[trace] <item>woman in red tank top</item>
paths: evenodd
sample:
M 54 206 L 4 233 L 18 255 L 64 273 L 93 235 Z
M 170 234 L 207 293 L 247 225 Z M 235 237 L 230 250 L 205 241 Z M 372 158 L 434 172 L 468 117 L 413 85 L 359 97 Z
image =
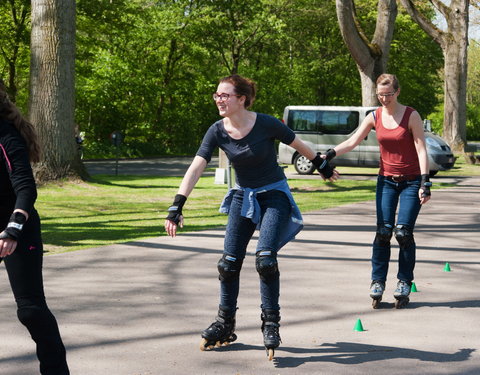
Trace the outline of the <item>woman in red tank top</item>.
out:
M 377 181 L 376 198 L 377 230 L 373 244 L 372 261 L 372 282 L 370 288 L 370 295 L 373 300 L 373 308 L 379 307 L 385 288 L 391 252 L 390 238 L 394 235 L 399 245 L 398 280 L 394 295 L 397 309 L 403 307 L 409 302 L 409 296 L 414 274 L 416 246 L 413 233 L 420 207 L 431 199 L 428 160 L 422 121 L 420 115 L 413 108 L 402 105 L 397 101 L 400 91 L 399 82 L 395 75 L 383 74 L 377 79 L 377 95 L 381 107 L 368 115 L 354 134 L 348 139 L 326 153 L 327 160 L 350 151 L 354 148 L 368 135 L 371 130 L 375 128 L 380 148 L 380 168 Z

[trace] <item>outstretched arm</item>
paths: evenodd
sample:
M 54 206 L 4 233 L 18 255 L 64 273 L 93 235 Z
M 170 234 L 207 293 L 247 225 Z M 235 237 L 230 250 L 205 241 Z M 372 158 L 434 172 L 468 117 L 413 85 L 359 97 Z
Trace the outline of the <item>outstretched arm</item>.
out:
M 203 157 L 195 156 L 182 181 L 174 201 L 174 203 L 169 209 L 169 214 L 165 222 L 165 229 L 168 235 L 172 237 L 176 237 L 177 226 L 183 227 L 184 220 L 182 212 L 183 205 L 195 186 L 207 166 L 207 162 Z
M 207 165 L 207 161 L 203 157 L 199 156 L 195 156 L 182 181 L 177 194 L 180 194 L 188 197 L 192 191 L 199 179 L 203 173 Z
M 317 153 L 313 150 L 299 138 L 296 136 L 293 142 L 289 146 L 293 148 L 301 154 L 307 158 L 312 161 L 317 168 L 323 163 L 322 159 L 318 157 Z M 320 174 L 324 180 L 328 179 L 329 181 L 333 182 L 337 180 L 339 176 L 338 172 L 330 167 L 327 162 L 323 169 L 319 169 Z
M 372 128 L 374 128 L 375 120 L 373 116 L 373 112 L 371 112 L 362 122 L 360 126 L 351 137 L 346 140 L 338 145 L 334 147 L 337 156 L 344 154 L 354 149 L 369 133 Z

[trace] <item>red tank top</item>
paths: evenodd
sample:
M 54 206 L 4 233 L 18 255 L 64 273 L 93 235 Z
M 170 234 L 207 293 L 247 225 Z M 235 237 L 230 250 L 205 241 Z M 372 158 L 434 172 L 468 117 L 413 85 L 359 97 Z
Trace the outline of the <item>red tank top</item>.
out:
M 379 174 L 384 176 L 397 175 L 421 175 L 417 152 L 414 143 L 413 136 L 410 131 L 408 125 L 410 116 L 414 109 L 410 107 L 406 107 L 403 117 L 398 127 L 394 129 L 388 129 L 383 126 L 382 121 L 382 106 L 375 111 L 375 126 L 377 138 L 380 146 L 380 169 Z

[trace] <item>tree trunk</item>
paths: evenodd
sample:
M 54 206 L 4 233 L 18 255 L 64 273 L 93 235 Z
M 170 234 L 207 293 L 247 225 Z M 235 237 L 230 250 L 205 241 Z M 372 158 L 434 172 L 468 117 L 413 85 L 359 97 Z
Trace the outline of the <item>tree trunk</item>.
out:
M 74 102 L 75 96 L 74 85 L 75 43 L 75 0 L 32 0 L 31 62 L 30 69 L 29 119 L 36 128 L 42 148 L 42 160 L 33 167 L 38 181 L 42 182 L 69 177 L 76 177 L 87 178 L 88 175 L 78 153 L 74 130 Z
M 444 51 L 445 65 L 445 75 L 444 90 L 445 94 L 444 103 L 444 113 L 443 136 L 452 149 L 458 152 L 463 152 L 466 144 L 466 108 L 467 64 L 467 42 L 466 38 L 456 37 L 449 41 L 450 45 L 446 47 Z
M 377 10 L 377 20 L 375 32 L 371 42 L 367 38 L 362 29 L 355 14 L 354 0 L 336 0 L 337 15 L 342 36 L 351 54 L 357 65 L 361 79 L 362 87 L 362 106 L 375 106 L 379 104 L 376 95 L 376 80 L 379 75 L 386 72 L 386 67 L 388 60 L 390 47 L 392 39 L 397 11 L 396 0 L 379 0 Z

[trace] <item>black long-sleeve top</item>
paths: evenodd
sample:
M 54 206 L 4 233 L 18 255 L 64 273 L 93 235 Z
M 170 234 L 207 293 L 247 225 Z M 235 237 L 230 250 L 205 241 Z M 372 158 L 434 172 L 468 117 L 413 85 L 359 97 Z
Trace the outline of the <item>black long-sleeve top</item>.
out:
M 282 168 L 278 165 L 275 147 L 275 140 L 277 139 L 286 144 L 292 143 L 296 137 L 293 131 L 280 121 L 272 116 L 260 113 L 257 113 L 256 121 L 254 126 L 248 135 L 241 139 L 232 139 L 224 129 L 223 119 L 218 121 L 211 125 L 204 137 L 196 155 L 203 157 L 209 163 L 214 150 L 218 147 L 224 151 L 234 167 L 239 185 L 243 187 L 255 188 L 267 185 L 285 179 L 285 175 Z
M 25 141 L 13 124 L 3 119 L 0 119 L 0 218 L 3 221 L 10 216 L 14 209 L 22 209 L 29 213 L 32 211 L 37 195 L 37 191 L 32 169 L 29 160 L 28 149 Z

